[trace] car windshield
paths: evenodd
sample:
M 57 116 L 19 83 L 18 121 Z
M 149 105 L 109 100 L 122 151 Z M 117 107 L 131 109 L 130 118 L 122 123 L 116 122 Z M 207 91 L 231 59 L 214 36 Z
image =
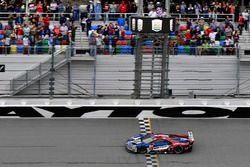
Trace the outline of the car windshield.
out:
M 153 141 L 153 136 L 150 134 L 148 134 L 146 135 L 142 138 L 143 143 L 144 142 L 145 143 L 149 143 Z

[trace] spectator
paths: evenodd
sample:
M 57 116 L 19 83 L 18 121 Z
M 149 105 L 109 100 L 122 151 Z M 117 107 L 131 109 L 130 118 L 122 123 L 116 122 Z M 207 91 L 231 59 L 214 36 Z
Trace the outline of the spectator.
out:
M 35 13 L 36 11 L 36 6 L 34 2 L 34 0 L 33 0 L 28 4 L 28 8 L 31 13 Z
M 231 39 L 232 34 L 233 30 L 232 29 L 230 26 L 227 26 L 225 29 L 226 37 L 227 37 Z
M 11 37 L 7 36 L 6 37 L 4 40 L 5 49 L 6 47 L 7 49 L 6 50 L 8 55 L 10 52 L 10 38 Z
M 20 14 L 17 14 L 15 21 L 15 22 L 19 24 L 23 24 L 23 17 L 20 16 Z
M 94 18 L 94 15 L 91 13 L 95 13 L 95 7 L 93 3 L 93 1 L 89 1 L 89 4 L 87 6 L 87 12 L 90 13 L 90 18 Z
M 180 10 L 181 14 L 185 14 L 187 9 L 187 7 L 184 1 L 183 0 L 180 6 Z
M 235 44 L 239 42 L 239 34 L 237 30 L 236 29 L 233 33 L 233 39 Z
M 248 23 L 249 15 L 247 10 L 245 9 L 242 13 L 242 15 L 244 19 L 244 25 L 245 31 L 248 31 Z
M 41 1 L 40 0 L 36 6 L 36 12 L 39 13 L 43 13 L 43 5 Z
M 81 23 L 82 33 L 84 31 L 86 26 L 86 22 L 87 18 L 83 17 L 85 18 L 82 18 Z
M 58 9 L 57 6 L 58 8 L 58 6 L 55 0 L 53 0 L 50 4 L 50 9 L 51 13 L 57 13 Z
M 106 21 L 106 17 L 107 17 L 106 13 L 109 13 L 110 7 L 108 3 L 109 2 L 105 2 L 104 6 L 103 4 L 103 9 L 102 9 L 105 14 L 104 15 L 104 23 Z
M 116 18 L 114 13 L 118 12 L 117 11 L 117 4 L 115 4 L 114 0 L 111 5 L 110 3 L 110 14 L 111 12 L 110 16 L 110 20 L 114 20 Z
M 187 9 L 187 13 L 189 14 L 193 14 L 194 13 L 194 9 L 192 5 L 193 4 L 189 4 L 189 7 Z
M 89 36 L 89 32 L 91 29 L 92 22 L 91 19 L 87 18 L 86 22 L 87 32 L 86 30 L 87 36 Z
M 62 15 L 61 13 L 61 17 L 59 18 L 59 22 L 61 26 L 66 22 L 66 18 L 63 13 Z
M 244 19 L 242 15 L 243 14 L 240 14 L 238 22 L 238 27 L 240 34 L 241 36 L 242 34 L 242 33 L 244 25 Z
M 29 44 L 30 44 L 29 40 L 28 35 L 24 35 L 23 42 L 23 48 L 24 46 L 23 50 L 24 48 L 23 53 L 25 54 L 29 54 Z
M 201 5 L 200 5 L 197 1 L 194 6 L 194 8 L 195 14 L 199 15 L 202 11 Z
M 65 7 L 64 3 L 61 1 L 60 1 L 57 7 L 58 9 L 59 14 L 60 13 L 64 13 L 66 8 Z
M 99 0 L 96 2 L 95 9 L 95 14 L 96 12 L 95 16 L 95 20 L 100 20 L 101 15 L 99 14 L 102 13 L 102 6 L 100 1 Z
M 7 11 L 10 12 L 14 12 L 15 9 L 14 2 L 13 1 L 9 2 L 9 5 L 7 7 Z
M 152 1 L 150 1 L 147 8 L 148 8 L 148 11 L 152 11 L 155 7 Z
M 123 19 L 123 15 L 121 14 L 117 21 L 119 27 L 120 26 L 125 26 L 126 23 L 124 17 Z
M 88 17 L 87 12 L 87 5 L 81 4 L 79 5 L 80 15 L 81 21 L 83 18 L 87 18 Z
M 74 3 L 73 8 L 73 15 L 74 21 L 79 21 L 79 14 L 80 16 L 79 5 L 76 3 Z
M 43 22 L 44 22 L 45 29 L 48 29 L 50 24 L 50 19 L 48 14 L 47 13 L 46 17 L 43 18 Z
M 148 13 L 149 17 L 157 17 L 156 9 L 153 8 L 149 13 L 149 15 Z
M 128 8 L 127 5 L 124 0 L 122 0 L 121 4 L 119 6 L 120 13 L 126 13 Z
M 96 55 L 96 43 L 97 45 L 96 41 L 96 37 L 94 33 L 91 33 L 89 40 L 90 52 L 90 56 L 91 56 L 95 57 Z

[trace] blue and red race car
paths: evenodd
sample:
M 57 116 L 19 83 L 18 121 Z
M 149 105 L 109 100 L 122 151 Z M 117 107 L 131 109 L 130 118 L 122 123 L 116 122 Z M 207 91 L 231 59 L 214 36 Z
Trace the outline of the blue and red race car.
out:
M 160 133 L 156 134 L 152 133 L 148 134 L 139 134 L 132 137 L 127 140 L 126 144 L 126 148 L 129 152 L 138 153 L 144 153 L 142 154 L 149 153 L 173 153 L 180 154 L 187 151 L 191 151 L 193 146 L 194 140 L 193 134 L 192 131 L 188 131 L 187 134 L 162 134 Z

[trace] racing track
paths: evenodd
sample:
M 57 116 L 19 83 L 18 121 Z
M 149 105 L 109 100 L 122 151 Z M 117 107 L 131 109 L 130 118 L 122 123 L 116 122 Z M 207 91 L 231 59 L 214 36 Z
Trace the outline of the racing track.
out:
M 38 119 L 0 119 L 0 166 L 3 167 L 145 167 L 145 156 L 127 153 L 124 148 L 124 143 L 127 138 L 139 132 L 138 119 Z M 187 119 L 151 119 L 152 129 L 156 132 L 184 133 L 187 129 L 192 129 L 196 140 L 193 151 L 190 153 L 178 155 L 158 155 L 160 167 L 244 167 L 249 166 L 250 144 L 250 120 L 246 119 L 195 119 L 191 120 Z

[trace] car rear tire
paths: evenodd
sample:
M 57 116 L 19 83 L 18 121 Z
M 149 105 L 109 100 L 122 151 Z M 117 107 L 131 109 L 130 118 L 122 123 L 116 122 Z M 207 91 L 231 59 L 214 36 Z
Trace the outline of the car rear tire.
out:
M 144 154 L 147 153 L 147 149 L 144 147 L 140 147 L 142 148 L 138 148 L 138 153 Z
M 184 148 L 182 146 L 178 146 L 174 148 L 174 153 L 179 154 L 180 154 L 184 152 Z

